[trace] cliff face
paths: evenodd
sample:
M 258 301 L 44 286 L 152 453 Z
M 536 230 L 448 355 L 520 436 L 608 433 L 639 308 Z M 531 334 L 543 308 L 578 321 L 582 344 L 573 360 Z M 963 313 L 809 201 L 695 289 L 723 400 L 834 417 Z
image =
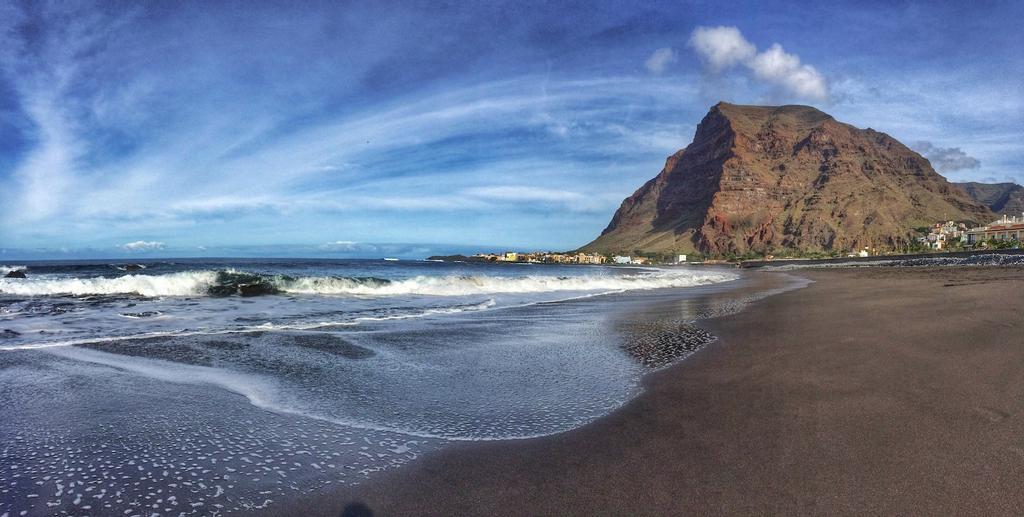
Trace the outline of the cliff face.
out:
M 805 106 L 760 107 L 719 103 L 701 120 L 691 145 L 669 157 L 663 170 L 624 201 L 601 236 L 582 249 L 609 253 L 656 252 L 699 252 L 713 256 L 749 252 L 771 253 L 786 249 L 805 251 L 848 250 L 864 247 L 899 247 L 911 239 L 912 228 L 946 219 L 985 222 L 994 217 L 990 210 L 953 186 L 933 170 L 928 161 L 888 135 L 869 129 L 864 130 L 839 122 L 819 110 Z
M 1013 183 L 1002 183 L 990 184 L 971 182 L 954 183 L 974 199 L 990 208 L 994 213 L 1017 216 L 1024 213 L 1024 186 Z

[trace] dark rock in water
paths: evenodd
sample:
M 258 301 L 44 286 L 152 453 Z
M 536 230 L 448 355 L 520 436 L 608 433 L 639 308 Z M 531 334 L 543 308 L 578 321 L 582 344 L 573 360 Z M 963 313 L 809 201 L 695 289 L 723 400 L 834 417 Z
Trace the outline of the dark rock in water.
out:
M 0 334 L 0 339 L 6 339 L 15 338 L 21 335 L 20 333 L 9 329 L 4 329 Z
M 128 271 L 132 271 L 145 269 L 145 266 L 140 264 L 126 264 L 125 266 L 124 264 L 124 269 Z
M 242 284 L 238 286 L 238 294 L 243 297 L 258 296 L 271 294 L 275 294 L 279 291 L 275 287 L 266 283 L 257 283 L 255 284 Z
M 157 311 L 145 311 L 141 312 L 132 312 L 120 313 L 124 316 L 132 318 L 145 318 L 158 316 L 162 314 L 161 312 Z
M 20 278 L 22 279 L 27 278 L 26 275 L 23 270 L 13 270 L 4 275 L 5 278 Z
M 246 297 L 275 294 L 281 293 L 279 289 L 274 285 L 273 279 L 259 274 L 240 272 L 222 271 L 217 274 L 216 283 L 207 289 L 207 293 L 212 296 L 229 296 L 238 295 Z

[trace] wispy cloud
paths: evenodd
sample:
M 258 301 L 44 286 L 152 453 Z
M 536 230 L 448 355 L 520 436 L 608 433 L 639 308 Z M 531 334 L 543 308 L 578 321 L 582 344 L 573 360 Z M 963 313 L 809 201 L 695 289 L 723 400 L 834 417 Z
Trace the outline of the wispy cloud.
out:
M 464 190 L 465 194 L 482 198 L 506 201 L 532 201 L 555 202 L 577 201 L 585 197 L 577 192 L 516 185 L 504 185 L 500 186 L 479 187 Z
M 25 181 L 13 185 L 21 199 L 41 198 L 35 205 L 49 207 L 48 211 L 20 211 L 6 221 L 45 226 L 57 233 L 91 222 L 111 232 L 129 220 L 134 233 L 156 228 L 186 227 L 206 218 L 222 220 L 277 214 L 306 218 L 305 214 L 379 210 L 406 212 L 478 210 L 533 202 L 574 211 L 606 208 L 615 204 L 564 195 L 555 200 L 541 193 L 561 191 L 576 180 L 566 171 L 585 171 L 589 162 L 611 153 L 621 156 L 640 140 L 655 150 L 640 162 L 629 162 L 618 168 L 646 175 L 644 163 L 655 164 L 672 149 L 659 146 L 666 131 L 660 117 L 644 118 L 662 99 L 681 98 L 693 92 L 690 86 L 646 82 L 628 77 L 557 81 L 535 77 L 522 77 L 412 97 L 284 131 L 280 122 L 251 125 L 252 114 L 230 107 L 209 105 L 209 115 L 190 119 L 190 125 L 163 135 L 158 146 L 145 141 L 135 152 L 86 165 L 67 160 L 44 170 L 58 170 L 64 181 L 75 181 L 75 188 L 31 189 Z M 532 170 L 540 184 L 494 196 L 498 191 L 473 190 L 479 176 L 501 171 Z M 74 124 L 55 124 L 73 140 L 92 145 L 89 133 L 74 131 Z M 60 185 L 42 173 L 28 172 L 19 176 L 36 178 L 39 185 Z M 447 176 L 452 188 L 437 192 L 438 179 Z M 551 137 L 559 138 L 538 154 L 537 143 Z M 414 177 L 432 178 L 421 189 Z M 624 181 L 620 198 L 640 176 L 634 181 Z M 621 121 L 632 120 L 629 131 L 622 131 Z M 192 104 L 212 101 L 201 97 L 189 100 Z M 587 142 L 587 152 L 580 152 L 580 142 Z M 123 110 L 109 108 L 107 116 Z M 62 144 L 60 157 L 70 148 Z M 481 152 L 485 141 L 491 151 Z M 555 133 L 551 128 L 571 128 Z
M 663 74 L 667 68 L 678 60 L 676 53 L 672 48 L 666 47 L 655 50 L 644 63 L 646 69 L 653 74 Z
M 552 247 L 580 245 L 601 229 L 620 200 L 661 169 L 665 157 L 690 142 L 696 124 L 714 100 L 748 103 L 779 101 L 824 102 L 838 119 L 889 132 L 908 142 L 923 140 L 963 149 L 985 166 L 957 171 L 975 177 L 1021 175 L 1021 84 L 1000 77 L 1019 77 L 1020 62 L 989 42 L 974 42 L 997 67 L 981 67 L 946 53 L 956 66 L 928 67 L 916 58 L 941 41 L 922 33 L 910 41 L 900 32 L 878 42 L 862 33 L 869 24 L 843 24 L 839 15 L 811 28 L 772 33 L 776 18 L 754 12 L 744 35 L 737 27 L 698 26 L 688 10 L 653 7 L 643 31 L 623 22 L 636 13 L 623 4 L 611 9 L 586 9 L 585 23 L 565 25 L 562 17 L 529 12 L 516 24 L 496 23 L 498 9 L 486 1 L 440 12 L 427 3 L 291 6 L 287 4 L 253 4 L 243 12 L 217 3 L 177 2 L 171 8 L 142 3 L 130 10 L 86 2 L 0 3 L 0 226 L 0 244 L 5 246 L 121 250 L 122 243 L 139 240 L 170 243 L 163 251 L 301 242 L 309 253 L 337 237 L 358 242 L 462 242 L 490 240 Z M 716 77 L 714 99 L 701 98 L 710 77 Z M 876 13 L 846 6 L 839 12 L 878 18 Z M 803 7 L 800 15 L 821 15 L 821 8 Z M 959 39 L 985 35 L 960 32 Z

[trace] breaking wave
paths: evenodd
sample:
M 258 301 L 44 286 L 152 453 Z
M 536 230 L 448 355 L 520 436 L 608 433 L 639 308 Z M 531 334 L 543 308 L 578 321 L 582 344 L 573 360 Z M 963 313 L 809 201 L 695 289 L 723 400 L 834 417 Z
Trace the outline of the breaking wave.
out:
M 433 296 L 452 296 L 570 291 L 609 292 L 703 285 L 733 280 L 737 277 L 731 273 L 670 270 L 648 270 L 621 275 L 547 276 L 418 276 L 394 280 L 372 277 L 292 277 L 284 275 L 267 275 L 229 270 L 215 271 L 190 271 L 158 275 L 130 274 L 118 277 L 71 278 L 35 277 L 24 279 L 0 279 L 0 293 L 27 296 L 66 295 L 80 296 L 97 295 L 138 295 L 148 297 L 183 296 L 254 296 L 276 294 L 338 295 L 377 297 L 408 295 Z
M 0 265 L 0 276 L 2 276 L 13 271 L 23 271 L 27 269 L 25 266 L 13 265 Z
M 72 295 L 76 296 L 126 294 L 134 294 L 148 297 L 169 296 L 192 296 L 205 294 L 207 290 L 216 281 L 217 273 L 210 271 L 189 271 L 162 275 L 128 275 L 111 278 L 102 277 L 82 278 L 52 277 L 31 277 L 24 279 L 0 279 L 0 293 L 27 296 L 54 295 Z

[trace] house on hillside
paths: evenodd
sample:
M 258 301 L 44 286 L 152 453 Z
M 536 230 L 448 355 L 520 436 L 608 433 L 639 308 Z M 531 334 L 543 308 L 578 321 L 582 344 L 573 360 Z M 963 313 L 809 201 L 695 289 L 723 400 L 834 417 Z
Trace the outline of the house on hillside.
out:
M 935 223 L 927 235 L 918 239 L 920 243 L 925 245 L 931 249 L 938 250 L 946 249 L 948 243 L 958 242 L 962 241 L 967 230 L 965 224 L 952 221 Z

